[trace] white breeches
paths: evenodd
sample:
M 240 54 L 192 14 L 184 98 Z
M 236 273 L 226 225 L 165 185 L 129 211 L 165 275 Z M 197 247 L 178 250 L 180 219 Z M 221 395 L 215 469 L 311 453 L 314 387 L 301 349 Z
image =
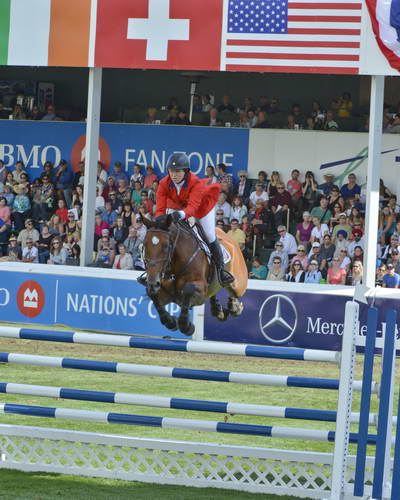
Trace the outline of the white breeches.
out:
M 215 212 L 214 207 L 207 215 L 200 219 L 199 220 L 200 223 L 204 231 L 206 237 L 208 241 L 208 243 L 212 243 L 216 240 L 216 236 Z

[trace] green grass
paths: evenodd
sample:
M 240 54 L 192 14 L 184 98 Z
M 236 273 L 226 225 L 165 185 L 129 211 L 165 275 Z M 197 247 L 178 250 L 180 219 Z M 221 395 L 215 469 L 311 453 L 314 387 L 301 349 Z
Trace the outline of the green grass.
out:
M 0 381 L 96 390 L 147 394 L 173 397 L 321 409 L 336 409 L 338 391 L 328 391 L 308 389 L 270 387 L 150 377 L 6 364 L 0 364 Z M 122 348 L 1 339 L 0 351 L 145 364 L 191 368 L 318 377 L 338 378 L 338 368 L 331 364 L 248 358 L 229 356 L 127 349 Z M 25 474 L 14 471 L 1 471 L 0 498 L 22 499 L 69 498 L 75 494 L 79 497 L 102 499 L 111 497 L 110 490 L 118 498 L 128 498 L 143 499 L 160 495 L 167 499 L 206 498 L 224 499 L 233 493 L 220 490 L 203 490 L 171 486 L 160 486 L 68 476 L 44 474 Z M 332 452 L 332 444 L 288 439 L 279 439 L 167 429 L 150 428 L 8 415 L 0 415 L 0 423 L 28 425 L 143 437 L 285 449 Z M 234 422 L 334 430 L 334 423 L 314 422 L 177 410 L 123 405 L 1 394 L 0 402 L 109 411 L 147 415 L 203 419 Z M 361 378 L 361 356 L 357 361 L 356 378 Z M 235 492 L 235 499 L 246 499 L 254 496 Z M 377 398 L 373 397 L 372 411 L 377 411 Z M 355 393 L 355 409 L 360 395 Z M 24 496 L 24 491 L 29 491 L 29 496 Z M 350 451 L 354 453 L 355 447 L 351 446 Z
M 0 495 L 0 500 L 71 500 L 72 498 L 90 500 L 108 500 L 112 499 L 123 500 L 156 500 L 160 499 L 167 500 L 231 500 L 233 496 L 235 500 L 253 500 L 258 497 L 267 500 L 293 500 L 293 497 L 270 495 L 258 495 L 249 493 L 225 490 L 219 490 L 210 488 L 204 489 L 140 483 L 74 476 L 39 473 L 26 473 L 1 470 Z

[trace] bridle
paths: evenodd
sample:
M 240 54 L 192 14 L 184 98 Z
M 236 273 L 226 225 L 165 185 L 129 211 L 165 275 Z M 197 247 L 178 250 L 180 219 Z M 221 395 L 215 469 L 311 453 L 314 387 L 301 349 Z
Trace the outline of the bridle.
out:
M 150 259 L 146 258 L 145 253 L 143 256 L 143 260 L 147 269 L 153 265 L 160 262 L 165 262 L 160 272 L 160 277 L 161 281 L 165 280 L 167 277 L 175 279 L 186 271 L 201 249 L 199 245 L 195 252 L 191 256 L 180 271 L 178 274 L 173 275 L 171 271 L 171 260 L 176 248 L 179 237 L 181 233 L 192 234 L 187 229 L 182 227 L 184 223 L 179 222 L 174 224 L 177 230 L 173 242 L 171 239 L 173 235 L 167 230 L 159 228 L 151 228 L 148 232 L 166 234 L 168 239 L 167 255 L 164 257 Z

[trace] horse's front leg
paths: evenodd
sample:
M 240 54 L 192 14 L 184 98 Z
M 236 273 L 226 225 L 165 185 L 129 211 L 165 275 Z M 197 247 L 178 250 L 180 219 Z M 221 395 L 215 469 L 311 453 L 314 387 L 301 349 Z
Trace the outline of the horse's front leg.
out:
M 191 309 L 194 305 L 199 305 L 204 303 L 205 297 L 205 291 L 204 286 L 202 282 L 189 282 L 184 284 L 180 292 L 181 296 L 181 312 L 178 320 L 179 330 L 184 334 L 189 336 L 193 335 L 195 329 L 194 324 L 190 322 L 189 317 L 189 313 Z
M 150 297 L 153 302 L 156 309 L 159 315 L 160 321 L 166 328 L 170 330 L 175 331 L 178 329 L 178 323 L 176 318 L 168 313 L 158 296 L 152 296 L 154 297 Z

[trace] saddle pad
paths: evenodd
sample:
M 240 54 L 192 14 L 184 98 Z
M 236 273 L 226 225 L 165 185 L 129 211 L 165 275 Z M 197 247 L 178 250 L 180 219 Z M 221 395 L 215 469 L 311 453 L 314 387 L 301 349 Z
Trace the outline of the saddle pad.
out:
M 205 242 L 200 233 L 196 224 L 191 221 L 190 222 L 190 226 L 194 233 L 195 233 L 201 244 L 202 249 L 204 250 L 210 262 L 211 255 L 210 250 L 207 243 Z M 231 261 L 231 256 L 229 252 L 222 243 L 220 245 L 222 250 L 224 262 L 225 265 Z

